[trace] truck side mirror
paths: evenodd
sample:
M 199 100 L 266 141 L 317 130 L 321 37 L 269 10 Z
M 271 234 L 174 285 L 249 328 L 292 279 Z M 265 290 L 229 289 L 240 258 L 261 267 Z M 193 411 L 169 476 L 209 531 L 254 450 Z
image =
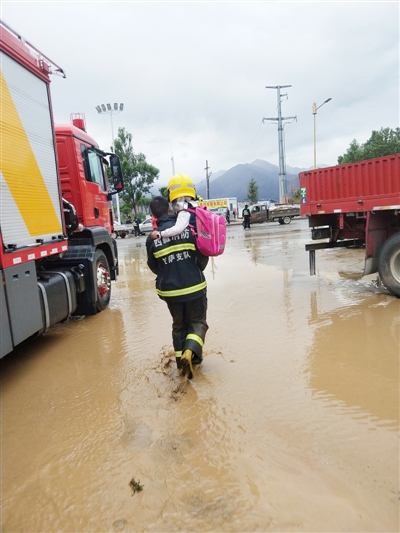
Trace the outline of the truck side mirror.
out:
M 110 166 L 112 174 L 113 183 L 115 191 L 119 192 L 123 190 L 124 188 L 122 169 L 119 157 L 115 153 L 110 156 Z

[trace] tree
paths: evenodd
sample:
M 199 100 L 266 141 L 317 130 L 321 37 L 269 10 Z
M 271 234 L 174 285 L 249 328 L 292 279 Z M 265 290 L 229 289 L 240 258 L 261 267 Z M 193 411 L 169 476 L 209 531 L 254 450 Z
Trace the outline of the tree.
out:
M 393 130 L 389 128 L 381 128 L 381 131 L 373 131 L 371 136 L 365 143 L 361 145 L 359 145 L 355 138 L 351 143 L 346 153 L 338 157 L 338 164 L 350 163 L 394 154 L 400 153 L 400 127 Z
M 148 212 L 149 210 L 149 206 L 152 199 L 153 198 L 147 197 L 142 197 L 140 203 L 141 206 L 145 207 Z
M 300 203 L 301 195 L 301 190 L 300 188 L 295 191 L 294 192 L 290 200 L 290 203 Z
M 142 153 L 135 154 L 132 145 L 132 135 L 121 126 L 118 130 L 118 136 L 114 141 L 115 153 L 120 157 L 124 180 L 124 190 L 119 195 L 126 208 L 134 212 L 136 218 L 138 214 L 137 206 L 144 204 L 145 194 L 149 193 L 152 185 L 159 176 L 159 169 L 153 166 L 146 161 L 146 156 Z
M 159 188 L 159 192 L 161 196 L 166 197 L 164 198 L 168 199 L 168 190 L 167 186 L 161 186 L 163 187 Z
M 339 156 L 338 159 L 338 164 L 341 164 L 354 162 L 359 161 L 363 159 L 362 152 L 363 154 L 362 148 L 355 139 L 351 142 L 350 146 L 347 151 L 343 156 Z
M 379 131 L 373 131 L 371 137 L 367 140 L 363 146 L 364 150 L 364 159 L 370 159 L 400 153 L 400 128 L 396 128 L 396 130 L 392 130 L 388 128 L 382 129 Z
M 259 198 L 259 191 L 258 186 L 255 180 L 253 178 L 249 181 L 248 185 L 247 194 L 247 198 L 250 203 L 253 204 L 257 203 Z
M 131 209 L 128 205 L 124 204 L 120 204 L 120 213 L 125 219 L 129 216 L 131 216 Z

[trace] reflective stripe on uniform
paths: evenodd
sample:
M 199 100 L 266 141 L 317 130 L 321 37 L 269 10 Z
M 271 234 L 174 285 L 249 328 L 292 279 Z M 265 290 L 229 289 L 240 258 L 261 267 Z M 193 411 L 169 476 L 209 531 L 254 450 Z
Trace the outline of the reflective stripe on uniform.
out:
M 196 342 L 202 347 L 204 346 L 204 342 L 203 342 L 202 338 L 195 334 L 191 334 L 193 333 L 186 335 L 186 340 L 192 340 Z
M 175 353 L 175 357 L 177 358 L 181 358 L 182 354 L 182 351 L 176 351 Z
M 206 281 L 205 281 L 201 283 L 193 286 L 181 289 L 174 290 L 164 291 L 157 289 L 156 290 L 157 294 L 162 297 L 173 297 L 187 295 L 204 289 L 208 286 L 207 285 Z
M 175 252 L 179 252 L 188 250 L 192 250 L 195 251 L 196 249 L 195 245 L 192 243 L 181 243 L 183 244 L 172 245 L 158 251 L 154 252 L 154 257 L 156 258 L 160 258 L 168 255 Z

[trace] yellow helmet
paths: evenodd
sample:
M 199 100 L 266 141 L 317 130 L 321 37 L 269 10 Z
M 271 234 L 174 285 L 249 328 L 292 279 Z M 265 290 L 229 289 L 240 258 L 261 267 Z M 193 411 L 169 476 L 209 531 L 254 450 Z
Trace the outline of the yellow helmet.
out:
M 175 174 L 169 181 L 167 186 L 168 192 L 168 198 L 171 203 L 176 199 L 180 197 L 189 196 L 196 200 L 197 193 L 196 195 L 195 185 L 191 178 L 186 175 L 182 174 Z

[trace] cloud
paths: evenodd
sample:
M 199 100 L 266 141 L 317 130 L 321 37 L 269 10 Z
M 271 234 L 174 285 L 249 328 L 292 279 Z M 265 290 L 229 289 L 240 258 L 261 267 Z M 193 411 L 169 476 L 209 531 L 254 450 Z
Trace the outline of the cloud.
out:
M 111 117 L 98 115 L 94 107 L 100 103 L 125 102 L 124 112 L 113 117 L 114 135 L 120 125 L 132 133 L 134 150 L 145 153 L 148 161 L 160 169 L 160 184 L 165 184 L 172 173 L 172 154 L 176 170 L 191 175 L 196 182 L 204 177 L 206 159 L 214 172 L 259 158 L 278 164 L 278 137 L 276 124 L 262 118 L 277 116 L 277 92 L 264 86 L 288 85 L 282 103 L 282 116 L 296 116 L 298 121 L 285 124 L 286 161 L 289 166 L 308 167 L 313 163 L 313 116 L 310 109 L 314 100 L 319 105 L 330 97 L 331 101 L 319 110 L 316 118 L 318 162 L 336 165 L 338 155 L 344 153 L 353 139 L 364 143 L 374 129 L 399 126 L 399 4 L 394 2 L 46 2 L 2 2 L 2 18 L 66 71 L 67 79 L 53 78 L 52 97 L 56 122 L 67 122 L 71 112 L 84 112 L 90 134 L 106 149 L 111 145 Z

